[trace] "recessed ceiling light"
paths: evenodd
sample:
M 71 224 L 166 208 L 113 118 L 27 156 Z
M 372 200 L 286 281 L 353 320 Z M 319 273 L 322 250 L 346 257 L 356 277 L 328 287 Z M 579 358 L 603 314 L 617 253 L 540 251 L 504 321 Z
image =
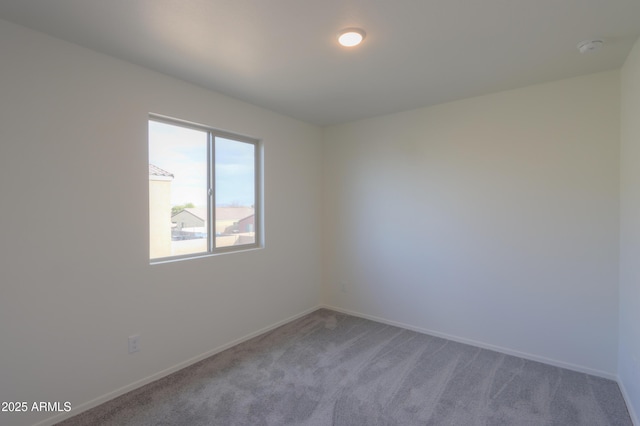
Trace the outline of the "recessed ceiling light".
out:
M 357 28 L 348 28 L 341 31 L 338 36 L 338 42 L 343 46 L 348 47 L 352 47 L 360 44 L 365 37 L 365 33 L 364 30 Z

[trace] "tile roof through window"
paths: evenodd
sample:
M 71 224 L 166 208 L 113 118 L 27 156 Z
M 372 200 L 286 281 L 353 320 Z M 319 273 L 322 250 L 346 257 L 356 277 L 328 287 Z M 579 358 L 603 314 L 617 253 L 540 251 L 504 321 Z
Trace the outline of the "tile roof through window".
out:
M 149 175 L 152 176 L 174 177 L 174 175 L 169 172 L 162 169 L 150 163 L 149 164 Z

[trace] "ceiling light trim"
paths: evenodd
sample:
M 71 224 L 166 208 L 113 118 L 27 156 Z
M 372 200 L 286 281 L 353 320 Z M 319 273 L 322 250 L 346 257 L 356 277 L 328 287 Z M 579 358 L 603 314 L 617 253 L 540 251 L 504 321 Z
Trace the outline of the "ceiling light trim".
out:
M 362 43 L 366 36 L 366 33 L 363 29 L 354 27 L 344 29 L 339 32 L 337 37 L 339 44 L 345 47 L 354 47 Z

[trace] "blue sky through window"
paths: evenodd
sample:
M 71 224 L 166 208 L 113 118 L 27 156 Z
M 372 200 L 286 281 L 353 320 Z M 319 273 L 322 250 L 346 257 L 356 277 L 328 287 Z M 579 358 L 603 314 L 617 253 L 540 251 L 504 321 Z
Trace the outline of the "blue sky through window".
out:
M 207 132 L 150 120 L 149 125 L 149 162 L 174 175 L 172 183 L 171 200 L 172 205 L 194 204 L 198 207 L 207 207 Z M 254 145 L 218 137 L 216 137 L 216 206 L 254 206 L 255 183 L 254 156 Z

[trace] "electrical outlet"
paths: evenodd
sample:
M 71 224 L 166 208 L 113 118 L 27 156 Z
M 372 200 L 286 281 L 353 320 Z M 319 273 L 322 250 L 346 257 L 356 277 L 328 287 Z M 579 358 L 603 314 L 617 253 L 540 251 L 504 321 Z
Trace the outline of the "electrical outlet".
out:
M 343 293 L 347 293 L 348 291 L 348 282 L 344 281 L 341 281 L 340 284 L 340 288 Z
M 140 336 L 138 335 L 133 335 L 128 337 L 128 350 L 129 354 L 137 352 L 140 350 Z

